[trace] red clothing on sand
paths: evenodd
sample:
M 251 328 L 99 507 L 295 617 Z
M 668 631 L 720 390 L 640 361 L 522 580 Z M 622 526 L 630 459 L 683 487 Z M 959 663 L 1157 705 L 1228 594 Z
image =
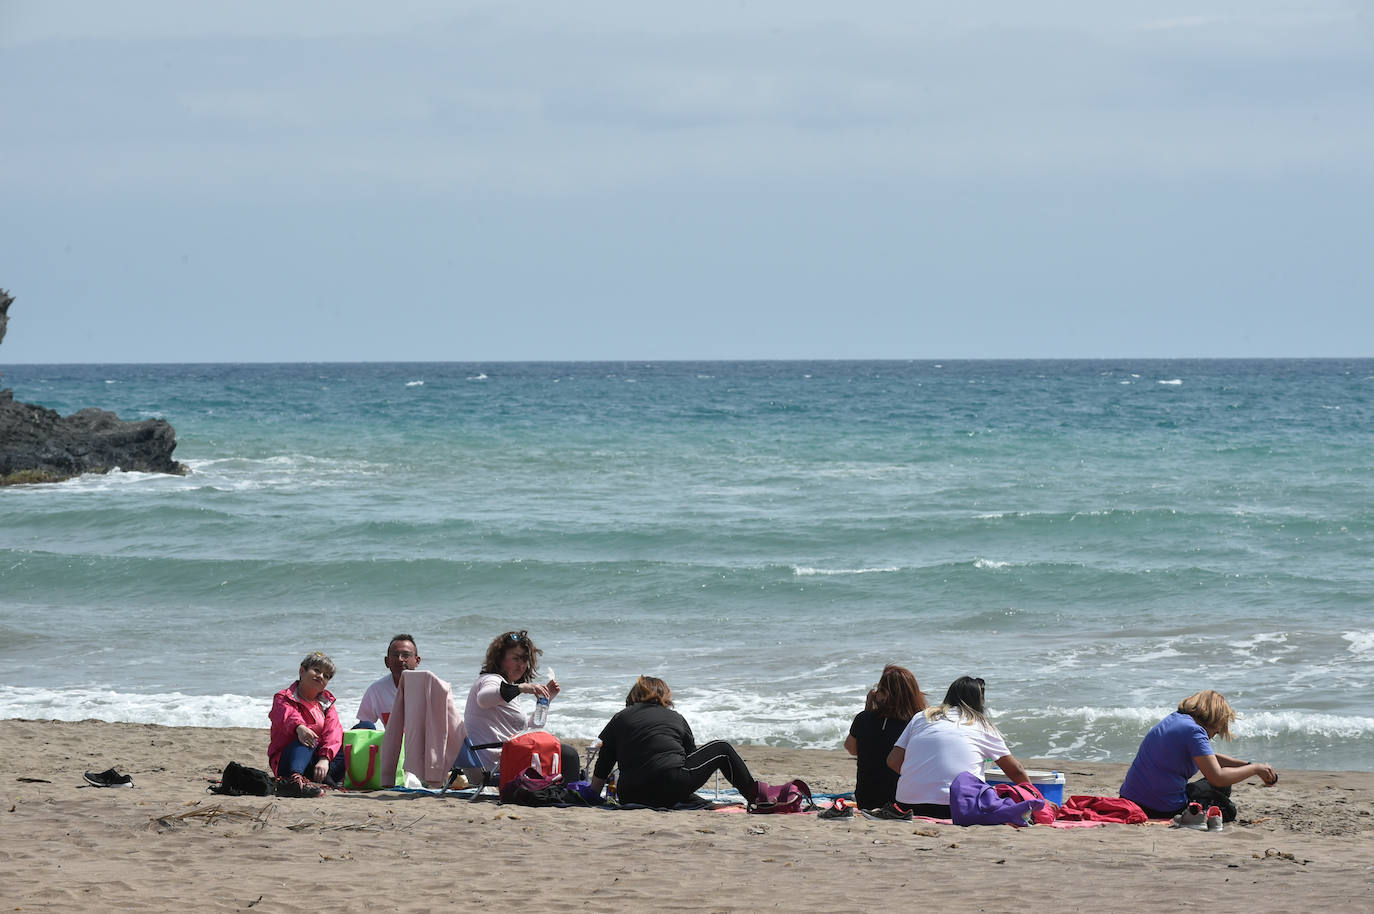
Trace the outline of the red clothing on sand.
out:
M 319 736 L 316 756 L 331 761 L 341 749 L 343 729 L 335 706 L 335 697 L 327 690 L 323 690 L 316 701 L 303 701 L 298 694 L 299 680 L 286 688 L 275 694 L 269 717 L 271 725 L 268 753 L 269 771 L 275 774 L 281 753 L 297 736 L 297 727 L 303 724 Z
M 1147 816 L 1137 804 L 1130 800 L 1119 797 L 1080 795 L 1073 795 L 1060 808 L 1058 820 L 1107 822 L 1129 824 L 1139 824 L 1147 821 Z

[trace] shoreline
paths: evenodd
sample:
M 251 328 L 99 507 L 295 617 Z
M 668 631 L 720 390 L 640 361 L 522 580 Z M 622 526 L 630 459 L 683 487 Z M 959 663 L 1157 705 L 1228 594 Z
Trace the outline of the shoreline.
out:
M 1072 829 L 951 826 L 927 822 L 823 821 L 812 815 L 756 816 L 737 813 L 536 809 L 403 792 L 338 793 L 311 800 L 210 795 L 205 789 L 229 761 L 265 768 L 266 729 L 204 728 L 119 723 L 0 719 L 0 778 L 8 792 L 0 838 L 0 879 L 16 911 L 68 911 L 96 903 L 113 910 L 277 911 L 339 906 L 362 893 L 370 910 L 417 911 L 475 902 L 492 911 L 514 905 L 548 911 L 875 910 L 906 902 L 953 910 L 1013 910 L 1045 905 L 1061 910 L 1170 910 L 1201 905 L 1210 910 L 1365 910 L 1374 876 L 1374 773 L 1282 770 L 1278 786 L 1236 785 L 1239 820 L 1219 835 L 1153 825 Z M 852 790 L 854 762 L 843 750 L 805 750 L 741 744 L 740 752 L 757 776 L 772 783 L 800 776 L 819 794 Z M 1027 767 L 1058 769 L 1067 778 L 1066 794 L 1114 794 L 1127 765 L 1027 758 Z M 111 767 L 134 776 L 135 790 L 86 787 L 81 773 Z

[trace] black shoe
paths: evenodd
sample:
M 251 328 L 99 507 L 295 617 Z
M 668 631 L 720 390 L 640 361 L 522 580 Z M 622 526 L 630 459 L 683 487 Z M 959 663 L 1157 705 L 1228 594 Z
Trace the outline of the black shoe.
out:
M 134 787 L 132 776 L 120 774 L 114 767 L 102 772 L 98 773 L 84 772 L 84 778 L 90 785 L 98 787 Z
M 318 797 L 324 793 L 324 789 L 308 781 L 303 775 L 293 774 L 287 777 L 278 779 L 277 784 L 277 796 L 291 798 L 313 798 Z
M 852 801 L 846 799 L 842 797 L 835 799 L 831 807 L 818 813 L 818 818 L 825 819 L 830 819 L 853 818 L 855 806 Z
M 874 810 L 862 810 L 863 814 L 866 818 L 876 820 L 888 820 L 911 821 L 913 815 L 911 811 L 902 808 L 894 802 Z

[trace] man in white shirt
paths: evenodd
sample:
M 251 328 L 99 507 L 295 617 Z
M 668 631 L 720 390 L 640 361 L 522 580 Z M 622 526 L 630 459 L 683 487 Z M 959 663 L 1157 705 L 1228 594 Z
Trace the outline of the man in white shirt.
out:
M 421 660 L 413 636 L 408 634 L 397 634 L 390 640 L 384 662 L 390 673 L 376 681 L 366 690 L 358 710 L 358 721 L 362 724 L 373 723 L 373 729 L 386 726 L 403 671 L 415 669 Z

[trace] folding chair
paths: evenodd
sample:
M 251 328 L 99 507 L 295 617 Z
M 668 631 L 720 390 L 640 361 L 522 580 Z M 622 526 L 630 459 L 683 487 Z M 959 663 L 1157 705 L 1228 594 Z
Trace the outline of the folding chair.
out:
M 487 770 L 476 750 L 485 749 L 497 749 L 504 745 L 501 741 L 474 745 L 469 738 L 465 736 L 440 795 L 446 794 L 460 775 L 464 776 L 471 786 L 478 788 L 470 800 L 476 801 L 488 786 L 497 787 L 499 783 L 499 760 L 495 769 Z

